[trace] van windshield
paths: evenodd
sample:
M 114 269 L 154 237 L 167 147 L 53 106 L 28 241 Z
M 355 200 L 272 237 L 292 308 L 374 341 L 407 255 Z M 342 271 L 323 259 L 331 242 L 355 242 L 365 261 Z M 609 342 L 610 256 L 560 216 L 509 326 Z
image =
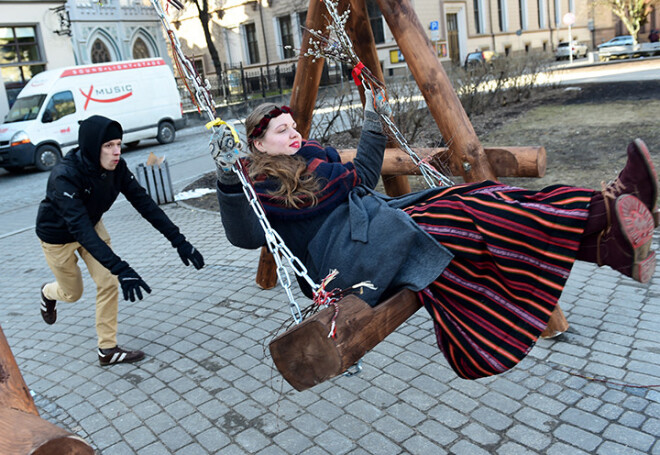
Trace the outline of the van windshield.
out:
M 8 123 L 31 120 L 36 118 L 46 97 L 45 93 L 39 95 L 35 95 L 17 98 L 6 117 L 4 122 Z

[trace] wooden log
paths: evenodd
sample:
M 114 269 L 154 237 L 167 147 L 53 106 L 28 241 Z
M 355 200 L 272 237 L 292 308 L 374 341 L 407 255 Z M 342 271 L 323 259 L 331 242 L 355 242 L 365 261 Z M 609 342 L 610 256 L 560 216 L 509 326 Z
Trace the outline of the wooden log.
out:
M 81 438 L 33 414 L 19 410 L 0 407 L 0 454 L 51 455 L 94 455 L 94 450 Z
M 269 347 L 275 365 L 286 381 L 299 391 L 307 389 L 328 379 L 342 374 L 419 309 L 422 305 L 413 291 L 404 290 L 373 308 L 354 295 L 350 295 L 340 301 L 340 305 L 336 320 L 336 337 L 329 337 L 335 308 L 329 306 L 272 340 Z
M 350 0 L 350 9 L 351 13 L 345 27 L 347 34 L 353 44 L 356 54 L 360 60 L 371 72 L 379 81 L 384 81 L 384 77 L 380 63 L 373 34 L 371 27 L 365 0 Z M 390 175 L 382 174 L 383 185 L 386 193 L 391 196 L 397 196 L 409 193 L 411 189 L 408 177 L 403 174 Z M 365 101 L 363 90 L 360 90 L 363 106 Z M 391 142 L 387 146 L 394 147 L 395 143 Z
M 498 177 L 543 177 L 546 171 L 547 157 L 544 147 L 540 146 L 529 146 L 525 147 L 486 147 L 484 150 L 494 174 Z M 419 169 L 406 153 L 396 148 L 386 148 L 383 162 L 382 173 L 389 175 L 420 175 Z M 415 153 L 422 159 L 430 158 L 431 162 L 438 161 L 445 164 L 448 160 L 448 148 L 425 148 L 415 149 Z M 356 157 L 356 149 L 344 149 L 338 151 L 343 162 L 350 162 Z M 453 175 L 458 175 L 455 169 L 450 169 Z
M 326 26 L 328 22 L 324 4 L 317 0 L 310 0 L 306 20 L 306 28 L 303 32 L 300 54 L 298 61 L 291 94 L 290 103 L 297 124 L 297 128 L 303 138 L 308 138 L 311 128 L 311 123 L 324 64 L 324 58 L 313 59 L 304 55 L 310 47 L 309 43 L 311 36 L 308 30 L 319 30 L 327 36 Z M 339 4 L 345 6 L 348 0 L 340 0 Z
M 446 143 L 450 144 L 451 153 L 450 158 L 455 168 L 460 170 L 460 174 L 466 182 L 491 180 L 495 178 L 480 142 L 436 54 L 435 48 L 431 44 L 422 25 L 417 16 L 410 0 L 377 0 L 380 9 L 400 49 L 411 72 L 419 87 L 428 107 L 440 130 Z
M 69 455 L 93 455 L 94 451 L 84 440 L 40 418 L 35 403 L 23 378 L 1 327 L 0 328 L 0 454 Z
M 9 408 L 18 410 L 38 416 L 39 414 L 33 399 L 27 386 L 24 381 L 1 327 L 0 328 L 0 408 Z M 6 453 L 1 451 L 0 453 Z

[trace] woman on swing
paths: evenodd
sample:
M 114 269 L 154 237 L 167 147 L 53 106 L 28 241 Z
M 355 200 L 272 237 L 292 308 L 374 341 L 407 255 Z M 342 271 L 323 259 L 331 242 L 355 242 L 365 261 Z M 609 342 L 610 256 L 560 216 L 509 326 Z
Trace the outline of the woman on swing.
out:
M 345 289 L 360 281 L 371 281 L 377 289 L 365 289 L 361 296 L 371 307 L 405 287 L 416 292 L 433 319 L 438 345 L 458 376 L 473 379 L 501 373 L 515 366 L 528 352 L 546 326 L 576 259 L 606 265 L 642 283 L 649 281 L 655 271 L 655 254 L 651 249 L 658 190 L 657 176 L 646 145 L 639 139 L 627 146 L 628 161 L 616 180 L 602 191 L 559 185 L 534 192 L 492 181 L 434 188 L 393 199 L 372 191 L 378 182 L 386 141 L 372 95 L 368 89 L 362 132 L 354 162 L 342 164 L 336 150 L 302 138 L 289 108 L 272 104 L 259 105 L 245 121 L 250 153 L 245 166 L 271 225 L 295 256 L 303 261 L 311 278 L 319 284 L 332 268 L 340 271 L 331 286 Z M 230 169 L 232 163 L 218 162 L 218 195 L 223 225 L 229 241 L 235 246 L 252 249 L 265 245 L 265 236 L 243 192 L 238 178 Z

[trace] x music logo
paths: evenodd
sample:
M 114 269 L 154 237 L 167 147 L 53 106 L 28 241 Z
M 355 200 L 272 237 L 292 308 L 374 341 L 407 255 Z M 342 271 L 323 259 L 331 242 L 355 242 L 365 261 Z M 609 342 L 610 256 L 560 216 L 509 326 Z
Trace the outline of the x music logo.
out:
M 82 89 L 79 89 L 81 93 L 86 99 L 84 107 L 85 111 L 91 101 L 102 103 L 110 103 L 120 101 L 129 97 L 133 94 L 132 87 L 129 83 L 128 85 L 109 87 L 110 88 L 97 89 L 94 93 L 94 85 L 90 86 L 89 92 L 85 93 Z M 115 94 L 119 94 L 118 96 L 110 98 L 99 98 L 96 96 L 113 95 Z

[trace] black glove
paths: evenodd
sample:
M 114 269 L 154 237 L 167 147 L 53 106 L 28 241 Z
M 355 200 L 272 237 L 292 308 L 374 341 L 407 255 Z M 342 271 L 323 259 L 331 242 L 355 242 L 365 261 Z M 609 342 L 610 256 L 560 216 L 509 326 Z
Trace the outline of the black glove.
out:
M 187 266 L 191 263 L 198 270 L 204 267 L 204 261 L 203 257 L 199 251 L 191 244 L 187 241 L 183 241 L 177 248 L 178 253 L 183 263 Z
M 151 289 L 133 269 L 125 263 L 126 267 L 117 275 L 122 288 L 124 299 L 134 302 L 136 298 L 139 300 L 143 299 L 141 288 L 145 290 L 147 293 L 151 293 Z

